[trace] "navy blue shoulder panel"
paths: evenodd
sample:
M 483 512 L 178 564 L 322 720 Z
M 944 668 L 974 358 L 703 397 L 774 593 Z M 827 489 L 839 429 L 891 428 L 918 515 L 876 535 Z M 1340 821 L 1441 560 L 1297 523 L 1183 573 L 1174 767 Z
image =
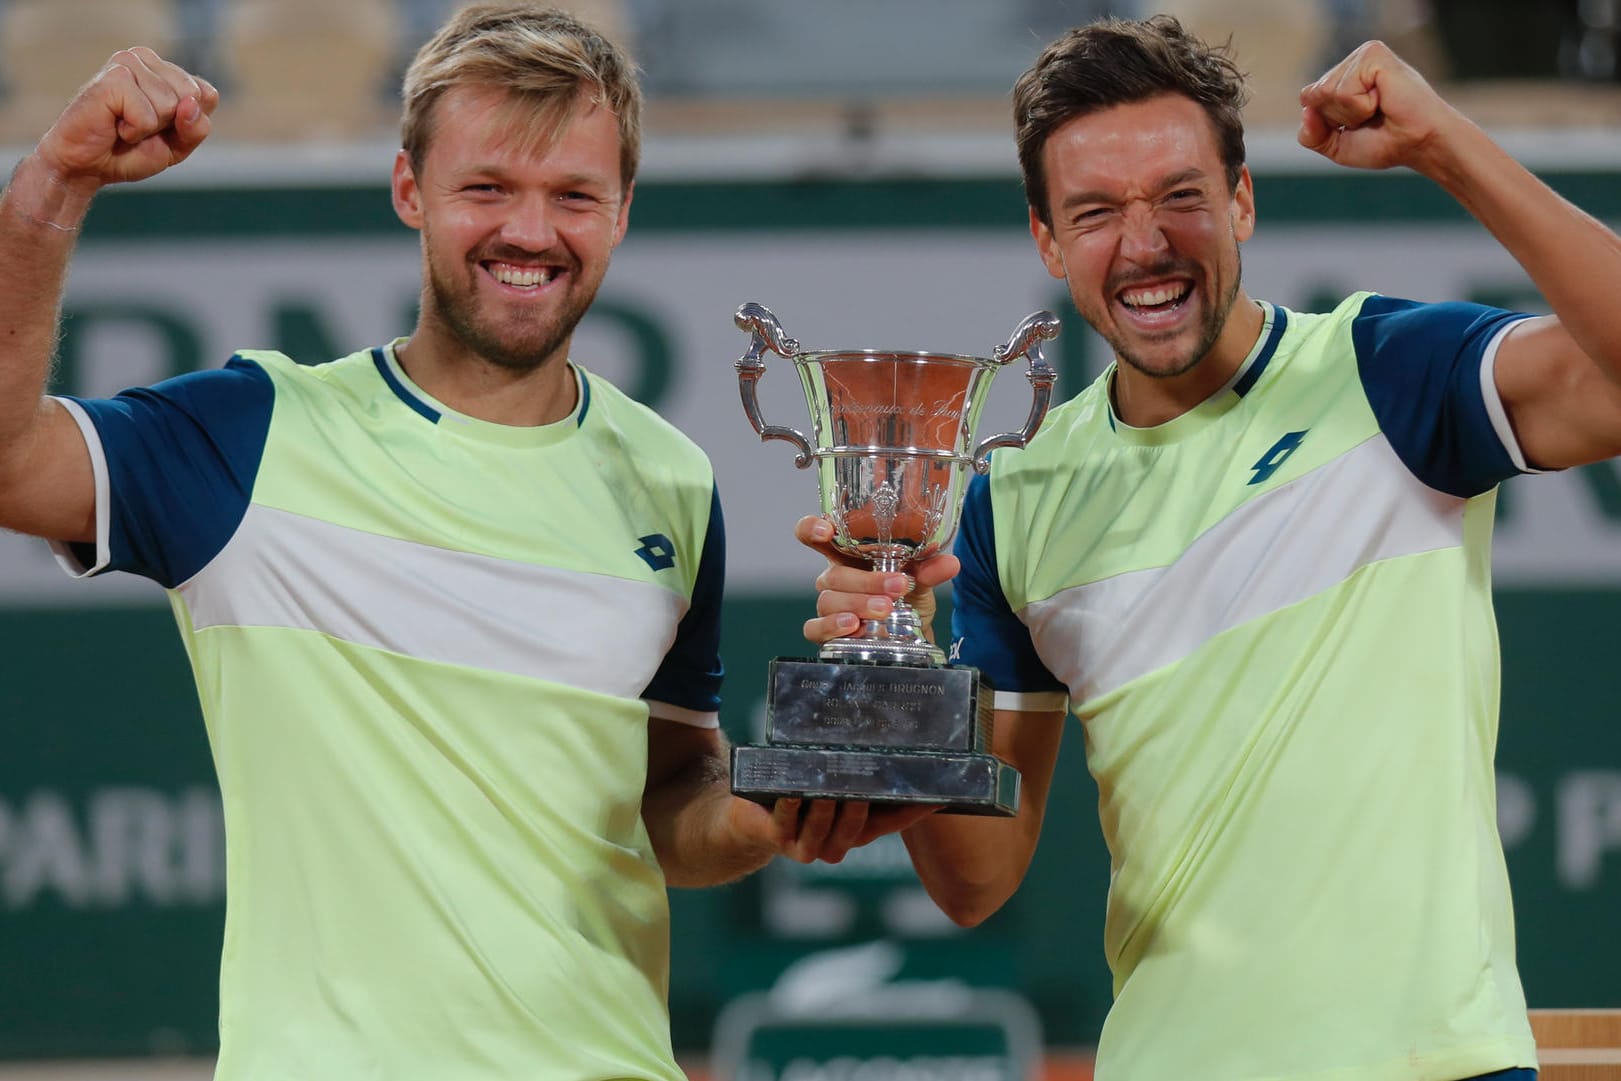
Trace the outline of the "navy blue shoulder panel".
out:
M 268 375 L 257 363 L 234 356 L 225 368 L 190 373 L 146 387 L 127 390 L 110 399 L 74 399 L 93 420 L 106 458 L 110 488 L 110 569 L 129 571 L 174 588 L 203 568 L 229 541 L 246 513 L 268 433 L 276 391 Z
M 1011 610 L 999 580 L 989 477 L 975 474 L 969 481 L 954 551 L 962 566 L 953 584 L 952 638 L 951 661 L 977 667 L 996 690 L 1029 693 L 1067 690 L 1037 656 L 1027 628 Z
M 1351 328 L 1362 387 L 1380 427 L 1407 468 L 1429 487 L 1463 498 L 1481 494 L 1518 471 L 1491 422 L 1481 387 L 1481 365 L 1485 350 L 1500 331 L 1526 315 L 1459 301 L 1433 305 L 1372 295 L 1364 303 Z
M 725 530 L 720 500 L 717 490 L 712 492 L 710 517 L 689 609 L 678 625 L 676 639 L 641 697 L 701 713 L 715 713 L 720 707 L 720 690 L 724 675 L 720 652 L 722 598 L 725 569 Z

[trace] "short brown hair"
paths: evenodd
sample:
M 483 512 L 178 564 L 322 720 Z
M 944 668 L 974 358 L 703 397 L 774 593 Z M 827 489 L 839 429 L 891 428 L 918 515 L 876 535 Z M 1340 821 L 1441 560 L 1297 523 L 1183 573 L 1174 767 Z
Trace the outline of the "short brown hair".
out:
M 618 120 L 622 183 L 629 188 L 639 163 L 642 94 L 636 79 L 636 66 L 619 47 L 573 15 L 531 2 L 475 4 L 458 11 L 417 53 L 403 79 L 402 145 L 418 172 L 432 136 L 433 107 L 447 91 L 464 85 L 507 91 L 532 125 L 536 146 L 546 146 L 556 137 L 582 95 L 611 111 Z
M 1230 44 L 1213 47 L 1188 33 L 1174 16 L 1158 15 L 1145 20 L 1106 19 L 1071 30 L 1046 48 L 1014 86 L 1013 99 L 1017 147 L 1028 202 L 1043 222 L 1052 225 L 1042 158 L 1045 144 L 1055 130 L 1077 116 L 1166 94 L 1180 94 L 1201 105 L 1214 126 L 1229 186 L 1235 189 L 1245 160 L 1242 109 L 1248 98 L 1243 76 L 1230 55 Z

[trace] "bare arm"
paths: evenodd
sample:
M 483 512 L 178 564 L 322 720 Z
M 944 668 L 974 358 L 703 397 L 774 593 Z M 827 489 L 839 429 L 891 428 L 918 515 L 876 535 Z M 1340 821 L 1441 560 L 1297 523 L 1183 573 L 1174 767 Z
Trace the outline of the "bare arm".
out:
M 917 873 L 930 897 L 953 921 L 966 926 L 976 925 L 998 909 L 1017 889 L 1028 869 L 1038 841 L 1059 748 L 1064 716 L 1063 711 L 997 711 L 993 723 L 992 752 L 1019 770 L 1022 782 L 1018 813 L 1010 819 L 935 814 L 907 828 L 902 834 Z M 932 587 L 955 576 L 960 565 L 955 556 L 941 553 L 915 567 L 916 581 L 910 583 L 850 564 L 831 545 L 833 530 L 825 519 L 807 516 L 796 525 L 796 537 L 828 558 L 828 565 L 817 579 L 819 615 L 805 624 L 806 638 L 817 643 L 855 630 L 862 616 L 882 617 L 896 598 L 904 594 L 924 622 L 925 633 L 933 640 L 932 617 L 936 609 Z
M 1065 714 L 1061 711 L 1021 712 L 999 710 L 995 713 L 992 752 L 1019 770 L 1022 779 L 1018 814 L 1011 818 L 982 818 L 936 814 L 908 828 L 902 835 L 920 879 L 931 898 L 953 921 L 965 926 L 976 925 L 1000 908 L 1014 893 L 1027 872 L 1038 841 L 1057 757 Z
M 1545 185 L 1443 99 L 1382 43 L 1364 44 L 1302 93 L 1300 143 L 1341 164 L 1366 169 L 1405 165 L 1437 183 L 1478 219 L 1522 266 L 1555 314 L 1523 323 L 1511 330 L 1499 351 L 1495 371 L 1498 389 L 1520 445 L 1530 463 L 1551 469 L 1584 464 L 1621 453 L 1621 324 L 1612 317 L 1614 293 L 1621 284 L 1621 239 Z
M 0 526 L 57 539 L 82 541 L 94 539 L 94 487 L 89 458 L 75 423 L 59 405 L 41 398 L 55 346 L 63 286 L 77 234 L 95 194 L 106 184 L 144 179 L 185 159 L 206 136 L 218 94 L 211 85 L 160 59 L 151 49 L 122 50 L 82 89 L 28 157 L 18 165 L 0 202 Z
M 933 808 L 870 808 L 864 803 L 781 800 L 770 810 L 730 793 L 728 743 L 721 732 L 654 718 L 649 721 L 649 760 L 642 815 L 656 855 L 670 886 L 700 887 L 727 883 L 753 872 L 780 853 L 805 864 L 820 859 L 837 863 L 852 849 L 909 825 L 932 812 Z

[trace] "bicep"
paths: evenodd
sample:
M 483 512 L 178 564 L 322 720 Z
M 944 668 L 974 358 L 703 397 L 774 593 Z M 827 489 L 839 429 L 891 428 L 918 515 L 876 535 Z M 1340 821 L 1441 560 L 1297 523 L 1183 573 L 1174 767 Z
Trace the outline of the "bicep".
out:
M 0 490 L 0 527 L 51 540 L 88 543 L 96 540 L 96 511 L 97 489 L 92 459 L 84 434 L 68 409 L 55 399 L 45 398 L 40 403 L 41 414 L 32 442 Z
M 1509 424 L 1529 467 L 1557 469 L 1583 465 L 1621 454 L 1621 385 L 1607 375 L 1581 350 L 1555 317 L 1548 316 L 1522 321 L 1505 335 L 1495 360 L 1494 381 Z

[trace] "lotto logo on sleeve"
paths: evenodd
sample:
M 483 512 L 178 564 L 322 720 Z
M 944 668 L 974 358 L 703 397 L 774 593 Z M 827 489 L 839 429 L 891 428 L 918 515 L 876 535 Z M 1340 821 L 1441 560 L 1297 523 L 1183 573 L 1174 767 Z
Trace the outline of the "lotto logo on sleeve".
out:
M 641 546 L 633 551 L 640 558 L 655 572 L 675 567 L 675 548 L 673 543 L 666 535 L 654 533 L 636 538 L 641 542 Z

